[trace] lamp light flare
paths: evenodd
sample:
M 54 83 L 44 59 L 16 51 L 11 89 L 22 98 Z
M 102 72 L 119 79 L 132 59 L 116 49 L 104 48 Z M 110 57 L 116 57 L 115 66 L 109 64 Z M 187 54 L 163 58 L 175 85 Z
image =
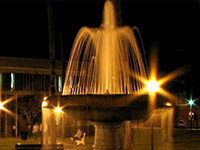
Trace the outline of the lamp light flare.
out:
M 146 87 L 147 91 L 154 93 L 155 92 L 159 90 L 159 83 L 157 81 L 153 80 L 150 80 L 152 81 L 148 81 L 146 84 Z
M 190 106 L 194 105 L 194 100 L 190 99 L 188 102 L 188 103 Z
M 5 108 L 2 106 L 4 105 L 1 101 L 0 104 L 0 109 L 1 109 Z
M 48 102 L 47 101 L 43 101 L 42 103 L 42 107 L 44 107 L 48 106 Z
M 59 113 L 60 112 L 63 110 L 59 107 L 56 107 L 55 111 Z
M 47 100 L 48 97 L 46 95 L 43 99 L 44 101 Z
M 165 105 L 169 107 L 173 105 L 169 102 L 168 101 Z

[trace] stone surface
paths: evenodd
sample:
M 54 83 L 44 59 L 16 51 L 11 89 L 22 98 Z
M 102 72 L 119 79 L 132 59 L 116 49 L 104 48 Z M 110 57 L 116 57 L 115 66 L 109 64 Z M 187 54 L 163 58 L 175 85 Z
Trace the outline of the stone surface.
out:
M 119 150 L 120 148 L 119 143 L 118 132 L 121 126 L 121 122 L 117 122 L 119 123 L 95 123 L 95 135 L 94 146 L 94 150 Z

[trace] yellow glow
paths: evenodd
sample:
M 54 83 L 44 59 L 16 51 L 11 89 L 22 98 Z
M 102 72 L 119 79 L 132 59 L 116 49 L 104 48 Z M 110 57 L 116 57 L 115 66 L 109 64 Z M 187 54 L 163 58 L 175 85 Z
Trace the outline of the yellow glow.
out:
M 8 114 L 14 117 L 16 117 L 16 114 L 15 114 L 6 108 L 4 106 L 2 110 L 6 112 Z
M 6 112 L 7 113 L 12 116 L 16 116 L 16 114 L 15 114 L 9 110 L 5 107 L 3 106 L 6 104 L 10 102 L 15 99 L 15 96 L 11 97 L 10 98 L 5 100 L 4 100 L 2 103 L 0 98 L 0 110 L 2 110 Z
M 47 100 L 48 97 L 47 96 L 43 98 L 44 101 Z
M 56 107 L 55 111 L 57 112 L 61 112 L 63 110 L 59 107 Z
M 146 87 L 147 91 L 152 92 L 157 92 L 159 89 L 159 82 L 155 81 L 156 80 L 152 80 L 146 83 Z
M 136 79 L 140 81 L 145 85 L 144 88 L 139 91 L 139 93 L 149 93 L 150 107 L 151 108 L 148 108 L 153 110 L 155 107 L 156 96 L 157 94 L 158 93 L 162 95 L 171 100 L 179 100 L 179 98 L 175 96 L 161 87 L 161 86 L 180 75 L 184 73 L 184 68 L 181 68 L 173 72 L 172 72 L 165 76 L 159 79 L 158 78 L 158 73 L 157 69 L 158 67 L 158 63 L 157 52 L 156 52 L 152 54 L 150 61 L 150 67 L 149 78 L 147 79 L 134 72 L 132 74 Z M 165 103 L 165 106 L 172 106 L 172 103 Z
M 171 107 L 169 106 L 172 106 L 172 104 L 168 102 L 164 105 Z
M 44 107 L 48 106 L 48 102 L 47 101 L 43 101 L 42 103 L 42 107 Z
M 1 109 L 5 108 L 2 106 L 4 105 L 1 101 L 0 104 L 0 109 Z
M 163 84 L 177 77 L 177 76 L 181 76 L 179 75 L 183 74 L 184 70 L 183 72 L 183 68 L 179 69 L 175 71 L 170 73 L 161 79 L 159 81 L 160 84 Z

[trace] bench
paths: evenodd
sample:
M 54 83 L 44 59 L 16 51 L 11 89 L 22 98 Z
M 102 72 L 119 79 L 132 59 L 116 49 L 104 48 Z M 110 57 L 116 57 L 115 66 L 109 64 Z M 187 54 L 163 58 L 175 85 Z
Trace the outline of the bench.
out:
M 43 145 L 43 146 L 40 144 L 23 144 L 19 143 L 15 145 L 15 150 L 64 150 L 64 148 L 63 144 L 55 144 Z

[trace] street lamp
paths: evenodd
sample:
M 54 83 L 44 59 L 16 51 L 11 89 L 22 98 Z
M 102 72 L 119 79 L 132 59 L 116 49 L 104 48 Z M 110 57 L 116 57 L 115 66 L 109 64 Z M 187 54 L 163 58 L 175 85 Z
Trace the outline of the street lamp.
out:
M 48 105 L 47 97 L 48 98 L 46 95 L 43 99 L 42 105 L 42 109 L 43 107 L 47 107 Z
M 194 120 L 196 120 L 195 116 L 195 112 L 192 111 L 192 106 L 195 105 L 195 101 L 197 100 L 193 100 L 191 97 L 188 101 L 187 99 L 188 103 L 189 107 L 190 105 L 190 111 L 188 115 L 188 123 L 187 123 L 189 127 L 190 125 L 190 129 L 191 129 L 193 125 L 192 125 Z M 197 122 L 198 124 L 198 121 Z M 197 126 L 198 126 L 198 125 L 197 124 Z
M 189 105 L 191 106 L 195 104 L 194 101 L 195 100 L 190 99 L 188 102 Z
M 3 108 L 4 103 L 0 102 L 0 110 L 4 108 L 4 106 Z
M 57 107 L 56 106 L 55 111 L 59 113 L 60 112 L 63 110 L 59 107 Z
M 150 80 L 152 81 L 149 81 L 146 83 L 146 87 L 147 91 L 152 92 L 150 93 L 154 93 L 158 91 L 159 89 L 159 82 L 158 82 L 154 80 Z
M 197 100 L 193 100 L 191 97 L 188 101 L 187 99 L 188 103 L 189 106 L 190 104 L 190 110 L 192 110 L 192 106 L 195 105 L 195 101 Z

